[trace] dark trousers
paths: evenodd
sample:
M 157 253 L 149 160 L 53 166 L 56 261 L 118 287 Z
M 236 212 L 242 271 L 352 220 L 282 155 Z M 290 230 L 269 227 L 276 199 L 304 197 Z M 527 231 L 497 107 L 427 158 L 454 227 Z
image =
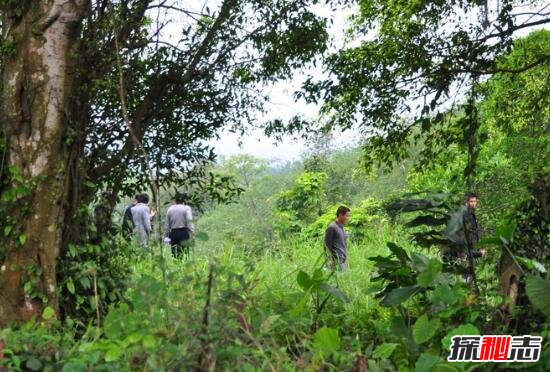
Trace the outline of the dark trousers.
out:
M 189 251 L 189 246 L 184 243 L 190 239 L 190 232 L 189 228 L 185 227 L 183 228 L 177 228 L 170 231 L 169 237 L 171 241 L 171 247 L 172 253 L 174 257 L 179 257 L 183 253 L 187 254 Z

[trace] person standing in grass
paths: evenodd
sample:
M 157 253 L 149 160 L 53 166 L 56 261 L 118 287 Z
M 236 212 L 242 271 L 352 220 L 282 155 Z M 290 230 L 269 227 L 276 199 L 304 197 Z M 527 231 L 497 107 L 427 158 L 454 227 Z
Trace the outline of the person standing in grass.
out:
M 192 210 L 189 206 L 185 204 L 185 195 L 177 193 L 175 197 L 175 204 L 169 207 L 167 211 L 165 226 L 165 237 L 170 239 L 172 253 L 174 257 L 180 256 L 184 247 L 187 254 L 188 248 L 186 245 L 194 231 L 194 226 L 192 220 Z
M 141 246 L 146 247 L 148 242 L 148 236 L 152 233 L 151 218 L 153 217 L 148 206 L 149 198 L 145 192 L 140 194 L 136 195 L 137 204 L 131 208 L 132 219 L 136 230 L 139 243 Z
M 325 247 L 330 254 L 330 257 L 335 267 L 342 271 L 347 270 L 347 235 L 344 229 L 344 225 L 350 220 L 350 209 L 344 206 L 340 206 L 337 210 L 336 214 L 336 218 L 328 227 L 325 234 Z
M 138 203 L 137 199 L 138 195 L 135 195 L 134 198 L 131 203 L 125 208 L 121 227 L 121 231 L 124 237 L 128 240 L 130 240 L 133 231 L 135 226 L 133 222 L 133 219 L 131 209 Z
M 475 212 L 477 207 L 478 199 L 477 194 L 470 193 L 465 196 L 465 201 L 451 217 L 444 234 L 457 245 L 447 249 L 444 253 L 444 259 L 455 262 L 468 268 L 468 272 L 463 276 L 467 282 L 474 281 L 477 287 L 474 266 L 474 259 L 485 255 L 485 250 L 475 250 L 476 246 L 480 239 L 480 231 Z

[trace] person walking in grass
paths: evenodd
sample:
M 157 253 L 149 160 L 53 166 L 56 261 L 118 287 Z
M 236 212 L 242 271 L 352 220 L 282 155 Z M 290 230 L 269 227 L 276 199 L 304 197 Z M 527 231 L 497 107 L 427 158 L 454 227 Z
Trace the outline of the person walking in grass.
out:
M 121 231 L 125 239 L 130 240 L 135 226 L 133 220 L 131 209 L 138 203 L 137 199 L 138 195 L 135 195 L 131 203 L 125 208 L 121 227 Z
M 165 226 L 165 237 L 169 239 L 171 246 L 172 253 L 174 257 L 179 257 L 184 249 L 187 254 L 189 248 L 187 244 L 191 237 L 194 231 L 192 212 L 190 206 L 186 205 L 185 195 L 178 193 L 175 197 L 175 204 L 169 207 L 167 211 Z
M 344 225 L 350 220 L 350 209 L 344 206 L 340 206 L 337 210 L 335 220 L 329 224 L 325 234 L 325 247 L 330 255 L 333 266 L 341 271 L 345 271 L 347 268 L 347 235 L 344 229 Z
M 136 195 L 137 204 L 131 208 L 132 220 L 134 224 L 136 231 L 139 243 L 141 246 L 146 247 L 148 244 L 148 238 L 152 231 L 151 218 L 153 217 L 148 206 L 149 198 L 145 192 L 140 194 Z

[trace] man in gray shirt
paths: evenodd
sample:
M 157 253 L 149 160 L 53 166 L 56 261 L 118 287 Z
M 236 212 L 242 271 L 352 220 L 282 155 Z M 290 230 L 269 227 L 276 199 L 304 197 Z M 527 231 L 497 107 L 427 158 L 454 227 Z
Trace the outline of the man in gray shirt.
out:
M 331 256 L 334 265 L 342 271 L 347 270 L 347 234 L 345 233 L 343 225 L 349 221 L 350 217 L 350 209 L 344 206 L 340 206 L 337 210 L 336 216 L 337 216 L 336 220 L 330 223 L 325 234 L 325 246 Z
M 175 204 L 169 207 L 167 211 L 165 226 L 165 237 L 169 238 L 174 257 L 178 257 L 182 253 L 182 249 L 185 245 L 185 242 L 189 240 L 194 230 L 192 211 L 190 207 L 185 204 L 185 195 L 177 193 L 175 197 Z
M 151 214 L 148 206 L 149 198 L 145 192 L 140 194 L 136 195 L 137 204 L 131 208 L 132 219 L 135 227 L 140 245 L 146 247 L 147 245 L 148 237 L 152 231 L 151 220 Z

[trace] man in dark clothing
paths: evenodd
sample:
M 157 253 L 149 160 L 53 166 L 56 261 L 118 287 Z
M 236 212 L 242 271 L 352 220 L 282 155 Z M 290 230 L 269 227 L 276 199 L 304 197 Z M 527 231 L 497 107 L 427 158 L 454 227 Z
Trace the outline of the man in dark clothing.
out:
M 466 196 L 464 205 L 460 206 L 458 210 L 451 216 L 444 235 L 454 242 L 455 246 L 448 249 L 444 258 L 457 261 L 461 264 L 469 267 L 470 273 L 466 277 L 467 281 L 473 279 L 474 275 L 473 258 L 481 257 L 485 255 L 485 250 L 478 251 L 474 249 L 480 238 L 480 233 L 475 210 L 477 206 L 478 199 L 476 194 L 471 193 Z
M 338 266 L 336 267 L 344 272 L 347 268 L 347 235 L 344 230 L 344 225 L 350 220 L 350 209 L 341 205 L 337 210 L 336 216 L 336 220 L 332 222 L 328 227 L 325 234 L 325 246 L 329 253 L 330 253 L 333 264 Z
M 192 211 L 191 207 L 185 204 L 185 195 L 177 193 L 175 197 L 175 204 L 169 207 L 167 211 L 165 227 L 165 237 L 169 239 L 172 249 L 172 253 L 174 257 L 178 257 L 181 255 L 182 251 L 187 254 L 189 250 L 188 243 L 194 230 Z
M 123 236 L 128 240 L 130 240 L 135 226 L 134 225 L 131 209 L 137 204 L 137 195 L 135 195 L 133 201 L 132 199 L 132 203 L 125 208 L 121 227 Z

